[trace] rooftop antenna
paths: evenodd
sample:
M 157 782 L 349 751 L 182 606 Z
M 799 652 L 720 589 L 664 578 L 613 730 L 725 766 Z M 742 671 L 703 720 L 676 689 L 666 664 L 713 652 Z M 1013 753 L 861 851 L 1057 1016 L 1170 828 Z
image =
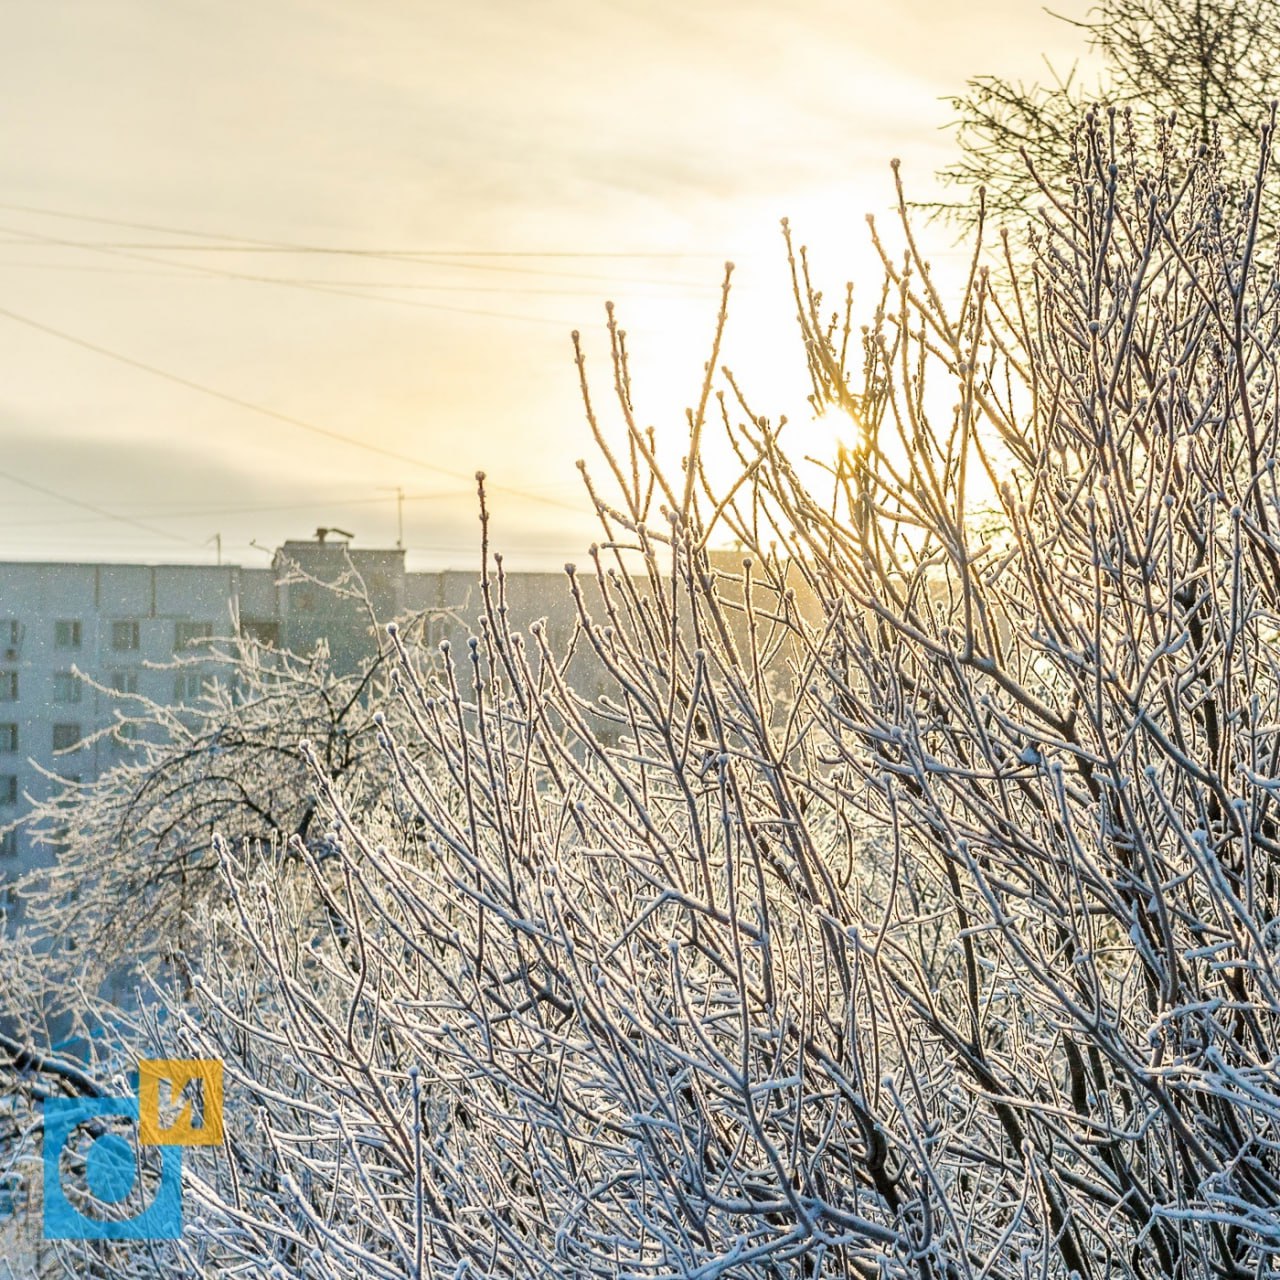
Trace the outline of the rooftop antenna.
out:
M 337 534 L 350 540 L 354 538 L 354 534 L 348 531 L 334 527 L 319 527 L 316 531 L 316 537 L 319 544 L 323 545 L 328 534 Z
M 222 563 L 222 537 L 219 531 L 206 540 L 206 546 L 210 542 L 214 542 L 216 546 L 216 562 L 219 567 Z
M 403 551 L 404 545 L 403 505 L 405 496 L 402 486 L 380 486 L 378 491 L 395 493 L 397 502 L 397 535 L 396 548 Z

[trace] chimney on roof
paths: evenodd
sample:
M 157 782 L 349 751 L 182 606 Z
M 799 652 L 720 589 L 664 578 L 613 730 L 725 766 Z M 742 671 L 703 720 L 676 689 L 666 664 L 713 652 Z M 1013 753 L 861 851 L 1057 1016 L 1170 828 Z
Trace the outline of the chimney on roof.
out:
M 354 534 L 350 532 L 337 528 L 331 527 L 317 527 L 316 534 L 317 541 L 320 545 L 324 545 L 327 535 L 331 533 L 339 535 L 350 540 L 354 538 Z

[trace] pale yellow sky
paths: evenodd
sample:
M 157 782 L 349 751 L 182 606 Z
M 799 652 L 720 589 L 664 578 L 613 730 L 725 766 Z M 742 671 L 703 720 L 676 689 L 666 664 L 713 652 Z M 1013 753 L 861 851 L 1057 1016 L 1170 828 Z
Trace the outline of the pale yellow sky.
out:
M 812 3 L 536 0 L 345 0 L 0 0 L 0 110 L 6 123 L 0 168 L 0 558 L 211 559 L 217 532 L 226 558 L 257 565 L 276 542 L 328 523 L 355 531 L 359 545 L 390 545 L 395 536 L 394 485 L 405 490 L 406 540 L 416 567 L 475 563 L 475 503 L 466 477 L 480 466 L 505 490 L 494 495 L 496 537 L 517 564 L 546 567 L 578 554 L 594 533 L 572 460 L 591 454 L 567 335 L 583 330 L 602 399 L 608 387 L 602 303 L 613 298 L 632 337 L 640 415 L 675 440 L 707 353 L 723 259 L 739 264 L 727 352 L 765 413 L 802 410 L 803 356 L 794 337 L 777 221 L 786 213 L 813 248 L 831 291 L 852 274 L 869 297 L 877 285 L 862 216 L 889 208 L 889 157 L 900 156 L 913 193 L 927 199 L 951 145 L 943 96 L 980 71 L 1034 78 L 1043 51 L 1070 62 L 1074 34 L 1035 5 L 1014 0 Z M 417 461 L 400 461 L 322 433 L 329 431 Z M 161 372 L 231 397 L 228 401 L 163 378 Z M 125 365 L 70 338 L 139 362 Z M 320 430 L 253 412 L 242 401 Z

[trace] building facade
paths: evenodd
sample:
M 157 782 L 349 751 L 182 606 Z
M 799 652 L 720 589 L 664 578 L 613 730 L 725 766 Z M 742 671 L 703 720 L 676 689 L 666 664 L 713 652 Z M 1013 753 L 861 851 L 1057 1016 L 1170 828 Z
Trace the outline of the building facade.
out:
M 0 562 L 0 886 L 41 856 L 23 830 L 11 828 L 33 802 L 55 794 L 65 780 L 90 783 L 131 753 L 127 726 L 120 732 L 118 695 L 137 695 L 168 707 L 196 700 L 219 670 L 216 660 L 202 661 L 211 643 L 241 634 L 263 643 L 303 655 L 325 642 L 335 671 L 351 671 L 375 649 L 374 627 L 409 612 L 432 615 L 431 638 L 459 637 L 474 628 L 482 606 L 477 573 L 406 573 L 403 549 L 359 549 L 321 529 L 314 540 L 288 541 L 276 553 L 271 567 Z M 571 626 L 573 608 L 564 574 L 520 574 L 510 580 L 511 617 L 519 626 L 544 616 L 554 634 Z
M 324 642 L 336 672 L 353 671 L 376 650 L 378 626 L 403 615 L 424 615 L 428 643 L 450 638 L 461 684 L 468 683 L 465 637 L 477 630 L 484 604 L 477 572 L 406 573 L 404 550 L 360 549 L 322 528 L 313 540 L 288 541 L 275 553 L 271 567 L 0 562 L 0 886 L 48 853 L 13 825 L 33 803 L 59 792 L 66 780 L 88 784 L 131 755 L 130 726 L 120 722 L 121 695 L 136 695 L 163 706 L 181 706 L 198 698 L 220 669 L 210 645 L 240 635 L 304 656 Z M 565 573 L 508 574 L 502 602 L 510 625 L 521 630 L 543 618 L 552 651 L 563 653 L 576 619 L 576 608 Z M 568 672 L 571 683 L 590 700 L 603 675 L 585 645 L 578 645 Z M 593 575 L 581 574 L 578 583 L 588 612 L 599 620 L 605 615 Z M 715 567 L 730 575 L 741 571 L 741 556 L 713 552 Z

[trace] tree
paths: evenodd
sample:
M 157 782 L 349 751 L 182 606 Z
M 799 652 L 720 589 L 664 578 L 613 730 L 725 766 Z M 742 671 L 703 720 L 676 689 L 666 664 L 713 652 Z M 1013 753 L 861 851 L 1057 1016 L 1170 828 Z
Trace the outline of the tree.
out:
M 1209 0 L 1100 0 L 1082 21 L 1063 20 L 1084 33 L 1087 49 L 1101 61 L 1103 69 L 1094 89 L 1083 88 L 1075 70 L 1064 74 L 1050 66 L 1048 83 L 1012 81 L 991 74 L 970 78 L 965 93 L 950 98 L 962 157 L 942 171 L 943 181 L 967 190 L 984 187 L 988 209 L 1002 219 L 1024 215 L 1043 200 L 1035 174 L 1056 188 L 1076 171 L 1077 134 L 1088 109 L 1121 108 L 1141 135 L 1150 135 L 1156 122 L 1177 117 L 1198 145 L 1223 149 L 1227 175 L 1248 180 L 1257 150 L 1257 137 L 1271 98 L 1280 92 L 1280 14 L 1272 5 L 1243 2 L 1214 3 Z M 972 222 L 974 205 L 968 196 L 945 210 L 963 221 Z
M 358 813 L 311 750 L 328 857 L 298 837 L 287 860 L 220 843 L 215 860 L 226 891 L 201 923 L 211 940 L 189 999 L 143 1015 L 135 1044 L 227 1063 L 228 1145 L 191 1163 L 188 1236 L 148 1253 L 67 1252 L 76 1275 L 358 1277 L 889 1277 L 904 1280 L 1251 1277 L 1275 1273 L 1280 1252 L 1280 862 L 1280 529 L 1280 288 L 1258 254 L 1265 151 L 1254 191 L 1238 201 L 1216 154 L 1147 158 L 1095 117 L 1081 141 L 1075 179 L 1033 246 L 1033 265 L 998 289 L 980 254 L 956 307 L 945 305 L 907 230 L 906 266 L 886 251 L 887 299 L 857 341 L 849 313 L 826 316 L 803 252 L 792 257 L 803 338 L 819 402 L 851 417 L 857 436 L 819 488 L 793 464 L 795 426 L 756 414 L 730 373 L 714 396 L 714 355 L 694 413 L 684 472 L 664 475 L 632 413 L 626 344 L 612 331 L 622 447 L 592 412 L 611 481 L 589 476 L 605 538 L 566 583 L 579 605 L 577 633 L 609 687 L 589 704 L 540 629 L 512 630 L 499 569 L 486 567 L 483 620 L 464 668 L 395 636 L 397 678 L 376 722 L 387 785 L 418 820 L 419 839 L 398 843 L 385 813 Z M 721 486 L 698 463 L 715 408 L 742 462 L 738 481 Z M 723 529 L 749 549 L 728 578 L 706 548 Z
M 201 696 L 172 706 L 136 694 L 98 690 L 115 701 L 116 722 L 106 731 L 118 756 L 116 764 L 95 781 L 62 784 L 24 816 L 24 827 L 55 852 L 51 864 L 31 870 L 16 886 L 28 924 L 43 938 L 46 965 L 65 964 L 92 988 L 113 971 L 141 972 L 157 961 L 191 965 L 191 918 L 207 909 L 220 884 L 211 851 L 213 834 L 280 854 L 291 836 L 313 841 L 318 791 L 301 744 L 309 741 L 332 782 L 343 786 L 358 812 L 374 811 L 385 800 L 381 778 L 367 769 L 376 748 L 370 701 L 386 677 L 384 661 L 376 652 L 352 675 L 335 674 L 323 649 L 301 658 L 242 639 L 215 643 L 197 659 L 178 661 L 175 671 L 197 671 L 206 683 Z

